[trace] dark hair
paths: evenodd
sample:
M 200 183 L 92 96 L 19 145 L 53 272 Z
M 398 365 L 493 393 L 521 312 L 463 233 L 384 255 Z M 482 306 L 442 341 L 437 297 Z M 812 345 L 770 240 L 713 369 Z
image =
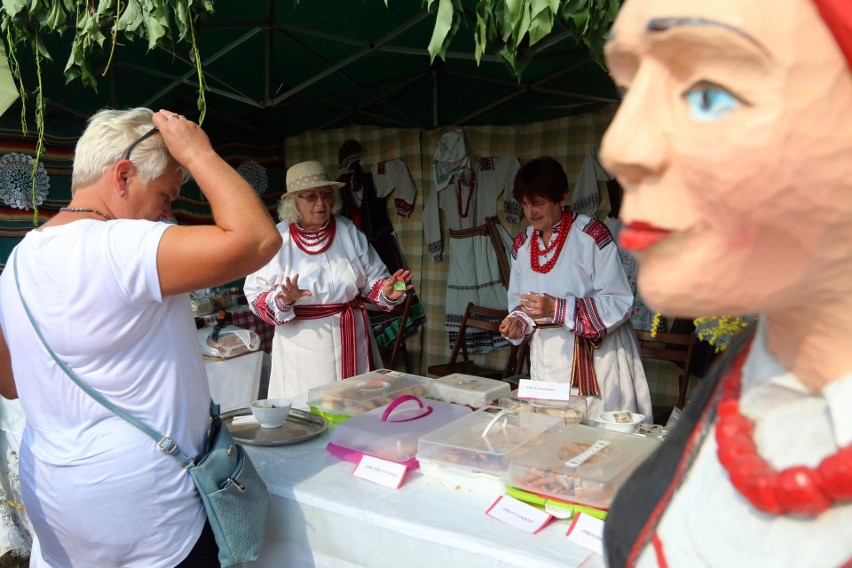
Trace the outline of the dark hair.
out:
M 542 156 L 532 160 L 521 167 L 516 174 L 514 182 L 513 195 L 518 202 L 522 202 L 524 198 L 528 201 L 535 197 L 541 197 L 555 203 L 559 203 L 565 198 L 569 188 L 566 174 L 561 164 L 550 156 Z

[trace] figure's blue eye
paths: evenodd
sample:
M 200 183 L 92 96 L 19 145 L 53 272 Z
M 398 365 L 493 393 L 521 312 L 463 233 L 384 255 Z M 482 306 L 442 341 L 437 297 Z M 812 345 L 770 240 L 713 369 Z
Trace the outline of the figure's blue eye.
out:
M 727 116 L 740 106 L 740 101 L 732 94 L 719 86 L 708 83 L 698 83 L 685 92 L 683 96 L 686 101 L 691 115 L 695 120 L 705 122 L 717 121 Z

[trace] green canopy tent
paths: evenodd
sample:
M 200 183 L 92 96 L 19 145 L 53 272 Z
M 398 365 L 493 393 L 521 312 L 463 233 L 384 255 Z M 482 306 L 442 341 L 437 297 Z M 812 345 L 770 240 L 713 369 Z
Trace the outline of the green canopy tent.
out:
M 474 58 L 473 20 L 463 22 L 442 60 L 431 63 L 427 49 L 437 18 L 419 2 L 370 0 L 359 2 L 332 0 L 304 0 L 296 6 L 291 1 L 249 1 L 221 0 L 215 3 L 215 12 L 197 30 L 199 51 L 205 75 L 209 113 L 204 126 L 216 140 L 275 143 L 288 136 L 310 130 L 357 124 L 428 129 L 449 124 L 516 124 L 586 112 L 618 99 L 607 73 L 590 58 L 568 30 L 557 24 L 519 80 L 499 56 L 486 53 L 478 66 Z M 76 80 L 66 86 L 63 71 L 71 44 L 66 38 L 49 35 L 43 36 L 55 61 L 42 61 L 43 92 L 47 100 L 45 121 L 49 132 L 66 124 L 79 129 L 86 118 L 102 106 L 169 108 L 197 118 L 198 87 L 195 64 L 189 57 L 190 42 L 179 42 L 172 53 L 159 48 L 148 51 L 144 41 L 119 43 L 108 68 L 109 37 L 94 72 L 108 71 L 96 92 Z M 19 53 L 25 86 L 32 92 L 38 85 L 30 53 Z M 18 115 L 14 107 L 3 116 L 3 125 L 13 127 Z M 465 0 L 461 4 L 471 17 L 477 2 Z

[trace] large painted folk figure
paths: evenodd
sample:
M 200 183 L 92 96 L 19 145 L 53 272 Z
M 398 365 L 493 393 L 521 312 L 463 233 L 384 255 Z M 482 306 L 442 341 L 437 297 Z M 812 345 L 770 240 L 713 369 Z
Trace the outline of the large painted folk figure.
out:
M 643 464 L 617 495 L 606 524 L 605 544 L 609 566 L 849 566 L 852 559 L 852 354 L 852 50 L 852 1 L 836 0 L 626 0 L 605 48 L 609 70 L 625 96 L 602 142 L 602 163 L 623 185 L 621 245 L 639 258 L 639 291 L 651 307 L 671 316 L 759 314 L 755 331 L 737 339 L 703 383 L 659 451 Z

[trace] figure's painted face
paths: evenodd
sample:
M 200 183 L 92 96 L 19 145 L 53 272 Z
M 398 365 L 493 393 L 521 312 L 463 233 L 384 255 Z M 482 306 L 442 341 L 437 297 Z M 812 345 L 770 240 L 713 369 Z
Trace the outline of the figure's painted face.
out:
M 809 0 L 627 0 L 616 22 L 606 52 L 611 75 L 626 94 L 602 142 L 603 165 L 617 176 L 624 189 L 622 245 L 638 256 L 640 293 L 651 306 L 667 314 L 687 316 L 752 313 L 801 306 L 831 292 L 831 282 L 839 261 L 852 268 L 852 131 L 852 76 L 835 42 Z M 842 273 L 848 289 L 850 273 Z

